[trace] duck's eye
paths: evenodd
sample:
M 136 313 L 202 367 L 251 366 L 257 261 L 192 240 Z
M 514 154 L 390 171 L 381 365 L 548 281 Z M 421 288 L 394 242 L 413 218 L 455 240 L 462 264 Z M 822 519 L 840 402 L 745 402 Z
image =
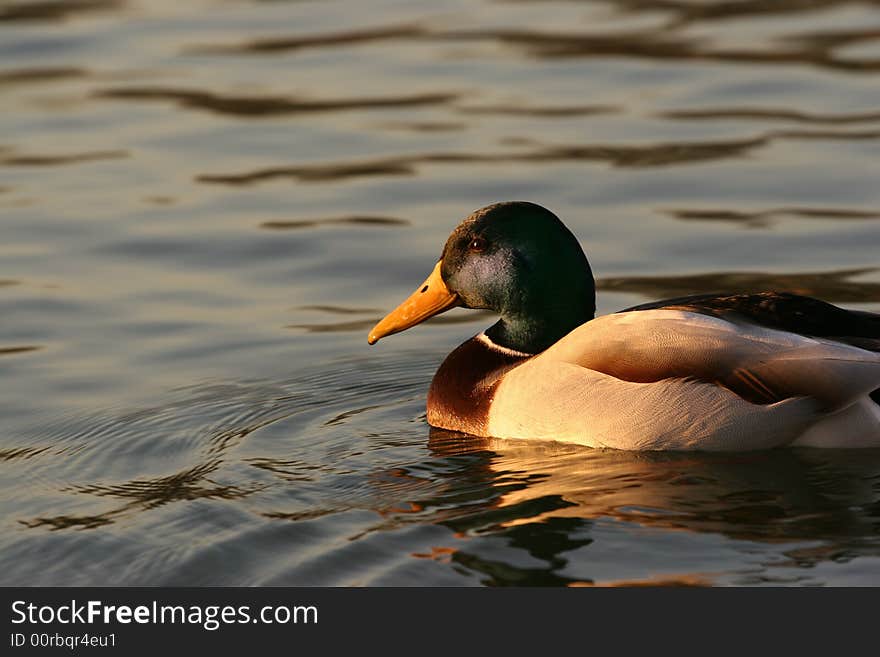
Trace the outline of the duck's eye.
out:
M 486 239 L 478 236 L 473 238 L 470 242 L 468 247 L 471 252 L 480 253 L 485 251 L 488 244 Z

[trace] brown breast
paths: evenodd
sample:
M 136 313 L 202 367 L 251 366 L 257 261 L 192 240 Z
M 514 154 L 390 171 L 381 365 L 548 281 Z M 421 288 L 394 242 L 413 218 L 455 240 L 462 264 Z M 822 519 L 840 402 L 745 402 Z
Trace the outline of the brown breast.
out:
M 475 435 L 484 435 L 494 391 L 503 375 L 514 367 L 528 360 L 531 356 L 518 354 L 495 347 L 483 337 L 477 336 L 465 342 L 447 356 L 432 380 L 427 400 L 427 419 L 431 426 L 469 433 Z

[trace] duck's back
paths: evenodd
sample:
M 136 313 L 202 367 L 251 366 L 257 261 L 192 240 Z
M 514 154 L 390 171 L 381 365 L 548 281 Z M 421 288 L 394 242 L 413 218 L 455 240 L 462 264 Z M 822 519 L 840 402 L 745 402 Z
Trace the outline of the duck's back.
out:
M 751 294 L 714 294 L 694 295 L 641 304 L 619 312 L 660 309 L 680 309 L 729 319 L 734 321 L 738 319 L 765 327 L 811 337 L 820 337 L 856 346 L 874 352 L 880 352 L 880 314 L 863 311 L 845 309 L 815 298 L 784 292 L 763 292 Z M 880 387 L 869 395 L 880 406 Z
M 880 314 L 844 309 L 815 298 L 784 292 L 763 292 L 754 294 L 716 294 L 696 295 L 669 299 L 638 305 L 619 312 L 665 309 L 676 309 L 719 317 L 734 321 L 744 321 L 768 328 L 811 337 L 822 337 L 861 347 L 871 351 L 880 352 Z

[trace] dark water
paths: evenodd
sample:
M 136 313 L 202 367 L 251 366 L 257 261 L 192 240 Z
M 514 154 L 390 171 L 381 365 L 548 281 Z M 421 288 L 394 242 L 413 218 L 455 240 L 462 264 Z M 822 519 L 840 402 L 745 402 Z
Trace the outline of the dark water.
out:
M 880 309 L 880 2 L 833 0 L 717 0 L 277 2 L 134 0 L 0 1 L 0 510 L 0 584 L 463 585 L 668 583 L 697 584 L 880 584 L 880 452 L 795 450 L 733 455 L 636 454 L 470 439 L 428 430 L 423 396 L 442 356 L 492 321 L 486 314 L 458 312 L 369 348 L 366 330 L 428 274 L 451 227 L 474 208 L 503 199 L 529 199 L 555 210 L 581 238 L 600 281 L 600 312 L 688 292 L 777 288 L 814 294 L 852 308 Z

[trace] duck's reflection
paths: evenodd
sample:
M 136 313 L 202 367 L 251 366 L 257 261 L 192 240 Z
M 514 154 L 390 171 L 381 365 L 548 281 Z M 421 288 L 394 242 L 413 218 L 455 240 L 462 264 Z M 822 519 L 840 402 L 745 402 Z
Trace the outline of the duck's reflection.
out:
M 452 557 L 458 564 L 489 575 L 488 584 L 571 584 L 577 580 L 559 574 L 566 561 L 566 553 L 592 542 L 590 527 L 598 521 L 621 521 L 633 527 L 716 534 L 731 539 L 771 545 L 786 544 L 785 555 L 796 567 L 843 557 L 880 554 L 877 532 L 880 525 L 880 450 L 778 450 L 736 454 L 654 453 L 588 449 L 561 444 L 482 439 L 431 429 L 429 443 L 431 454 L 445 464 L 449 476 L 466 479 L 471 490 L 483 485 L 482 503 L 467 514 L 440 520 L 462 535 L 502 535 L 508 547 L 521 548 L 543 566 L 517 567 L 505 562 L 482 559 L 470 554 L 465 540 Z M 652 580 L 648 583 L 700 584 L 700 577 L 686 573 L 670 579 Z

